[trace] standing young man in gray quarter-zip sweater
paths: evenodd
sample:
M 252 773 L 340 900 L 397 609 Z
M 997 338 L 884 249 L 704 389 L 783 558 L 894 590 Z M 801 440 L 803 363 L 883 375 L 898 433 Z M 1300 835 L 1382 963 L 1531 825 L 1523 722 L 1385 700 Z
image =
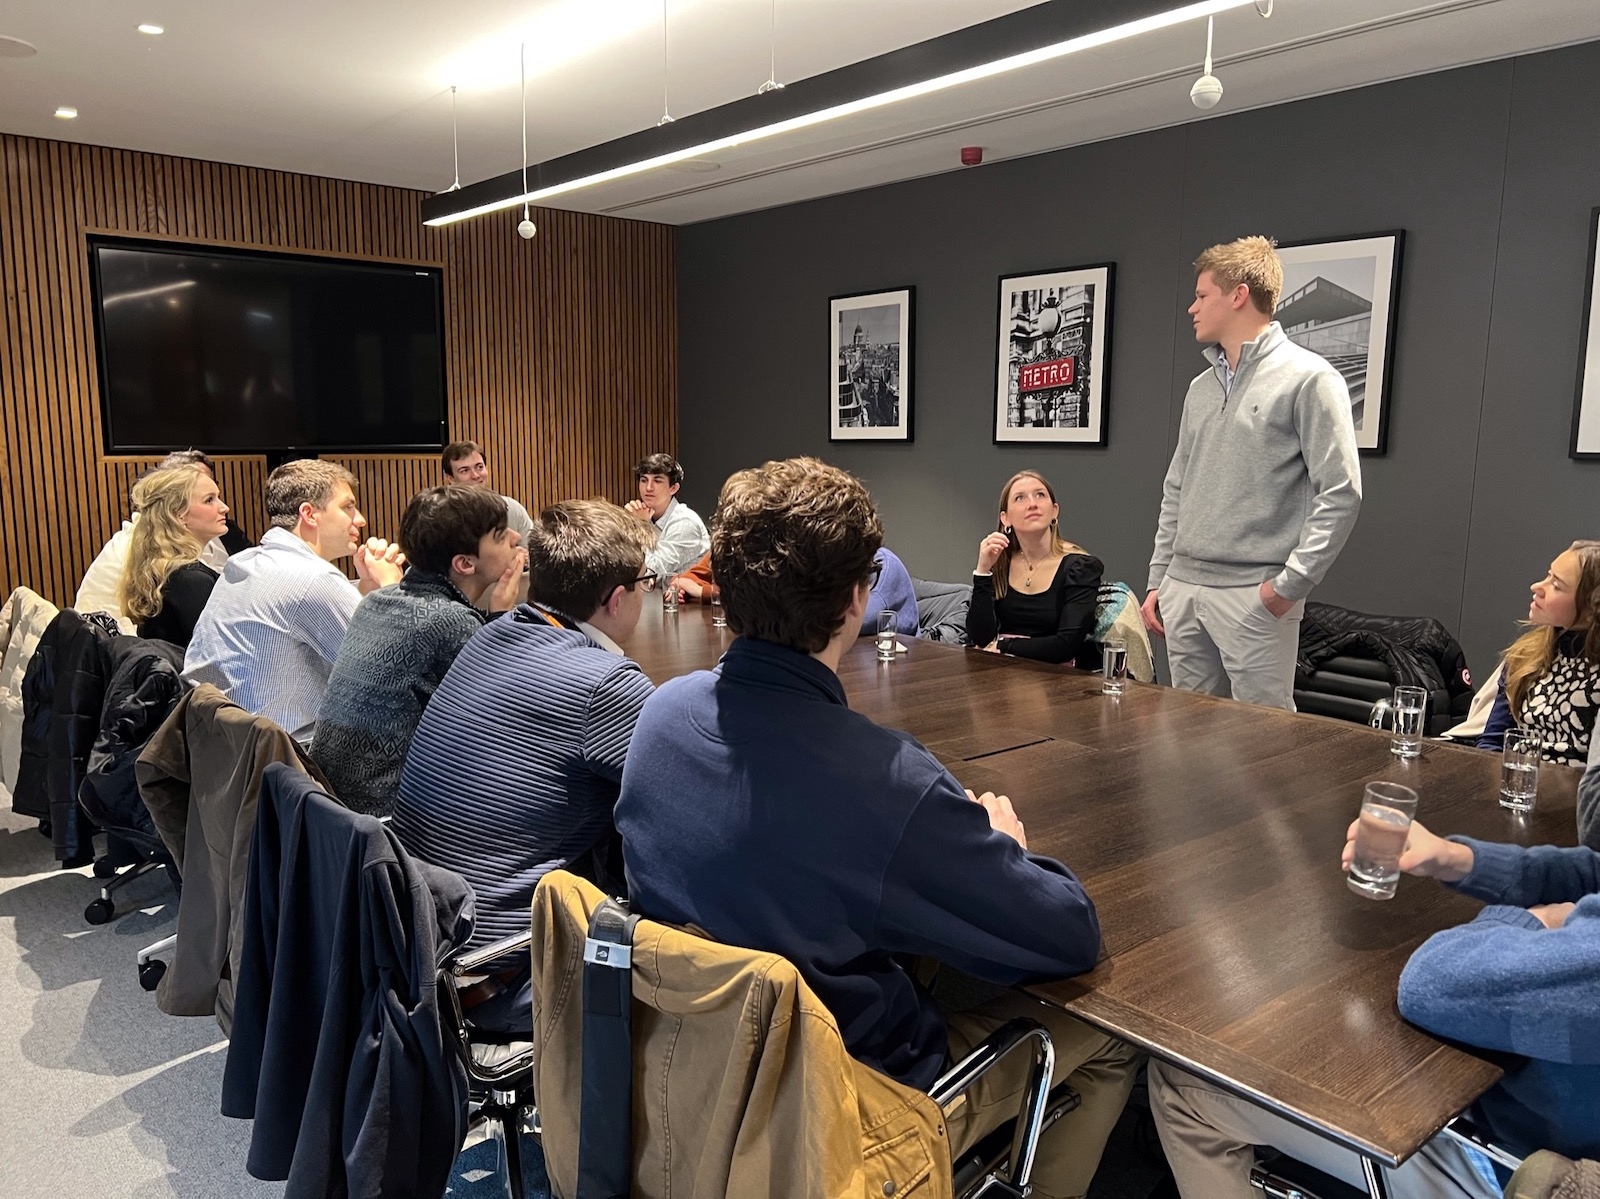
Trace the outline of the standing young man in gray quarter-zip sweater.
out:
M 1210 367 L 1189 384 L 1177 444 L 1167 475 L 1142 615 L 1148 629 L 1166 637 L 1173 686 L 1291 710 L 1298 631 L 1306 597 L 1328 571 L 1354 526 L 1361 499 L 1360 469 L 1349 394 L 1340 374 L 1322 357 L 1291 342 L 1272 317 L 1282 286 L 1282 267 L 1271 240 L 1249 237 L 1209 248 L 1198 258 L 1195 298 L 1188 311 Z

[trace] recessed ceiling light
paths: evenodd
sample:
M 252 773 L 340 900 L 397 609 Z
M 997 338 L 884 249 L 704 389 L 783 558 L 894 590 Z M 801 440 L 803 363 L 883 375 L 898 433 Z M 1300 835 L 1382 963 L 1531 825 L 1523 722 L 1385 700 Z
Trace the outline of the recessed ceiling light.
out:
M 37 53 L 36 47 L 29 43 L 19 38 L 8 36 L 0 36 L 0 58 L 19 58 L 31 56 Z
M 77 108 L 70 106 L 60 106 L 55 110 L 54 114 L 58 119 L 69 120 L 76 119 L 79 114 Z
M 137 31 L 143 34 L 151 36 L 158 36 L 164 33 L 164 27 L 156 24 L 148 23 L 142 23 L 137 26 Z

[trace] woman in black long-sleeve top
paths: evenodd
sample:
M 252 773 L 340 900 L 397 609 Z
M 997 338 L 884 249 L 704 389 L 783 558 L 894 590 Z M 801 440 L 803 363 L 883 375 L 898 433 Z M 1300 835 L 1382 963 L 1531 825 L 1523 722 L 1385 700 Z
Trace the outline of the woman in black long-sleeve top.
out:
M 216 573 L 198 559 L 205 544 L 224 532 L 227 509 L 209 472 L 198 465 L 186 464 L 154 470 L 135 483 L 132 499 L 139 518 L 134 522 L 127 562 L 121 585 L 121 608 L 136 625 L 139 635 L 186 647 L 218 577 Z
M 1024 471 L 1012 476 L 1001 493 L 999 528 L 980 543 L 967 622 L 968 640 L 973 646 L 1015 656 L 1098 670 L 1100 650 L 1093 638 L 1103 565 L 1099 559 L 1059 536 L 1059 510 L 1051 485 L 1037 472 Z

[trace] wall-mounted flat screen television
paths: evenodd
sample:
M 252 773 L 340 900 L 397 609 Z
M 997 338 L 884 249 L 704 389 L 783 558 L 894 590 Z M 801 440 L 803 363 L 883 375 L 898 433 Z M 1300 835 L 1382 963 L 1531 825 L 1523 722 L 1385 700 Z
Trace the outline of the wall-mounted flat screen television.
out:
M 214 452 L 437 450 L 444 440 L 445 408 L 441 275 L 433 269 L 93 236 L 89 243 L 106 450 L 111 453 L 156 453 L 192 446 Z

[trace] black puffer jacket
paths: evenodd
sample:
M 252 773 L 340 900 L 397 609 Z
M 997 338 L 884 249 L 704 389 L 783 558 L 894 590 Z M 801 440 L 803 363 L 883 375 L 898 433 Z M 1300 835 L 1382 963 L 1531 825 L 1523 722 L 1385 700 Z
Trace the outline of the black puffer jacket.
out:
M 78 805 L 78 793 L 97 732 L 111 665 L 110 644 L 117 631 L 114 619 L 101 614 L 81 615 L 67 608 L 46 629 L 28 669 L 23 686 L 24 720 L 22 753 L 14 809 L 50 821 L 57 860 L 85 860 L 92 852 L 95 827 Z
M 1462 648 L 1445 626 L 1434 618 L 1378 616 L 1321 603 L 1307 602 L 1300 628 L 1297 667 L 1302 674 L 1310 674 L 1331 657 L 1342 655 L 1385 662 L 1397 685 L 1418 686 L 1430 691 L 1445 690 L 1450 694 L 1453 706 L 1469 704 L 1473 687 Z
M 139 792 L 133 766 L 139 754 L 176 705 L 187 685 L 181 677 L 184 649 L 164 641 L 118 635 L 108 648 L 112 669 L 103 704 L 99 731 L 90 753 L 78 797 L 84 809 L 103 828 L 116 832 L 146 854 L 165 854 L 165 848 Z

